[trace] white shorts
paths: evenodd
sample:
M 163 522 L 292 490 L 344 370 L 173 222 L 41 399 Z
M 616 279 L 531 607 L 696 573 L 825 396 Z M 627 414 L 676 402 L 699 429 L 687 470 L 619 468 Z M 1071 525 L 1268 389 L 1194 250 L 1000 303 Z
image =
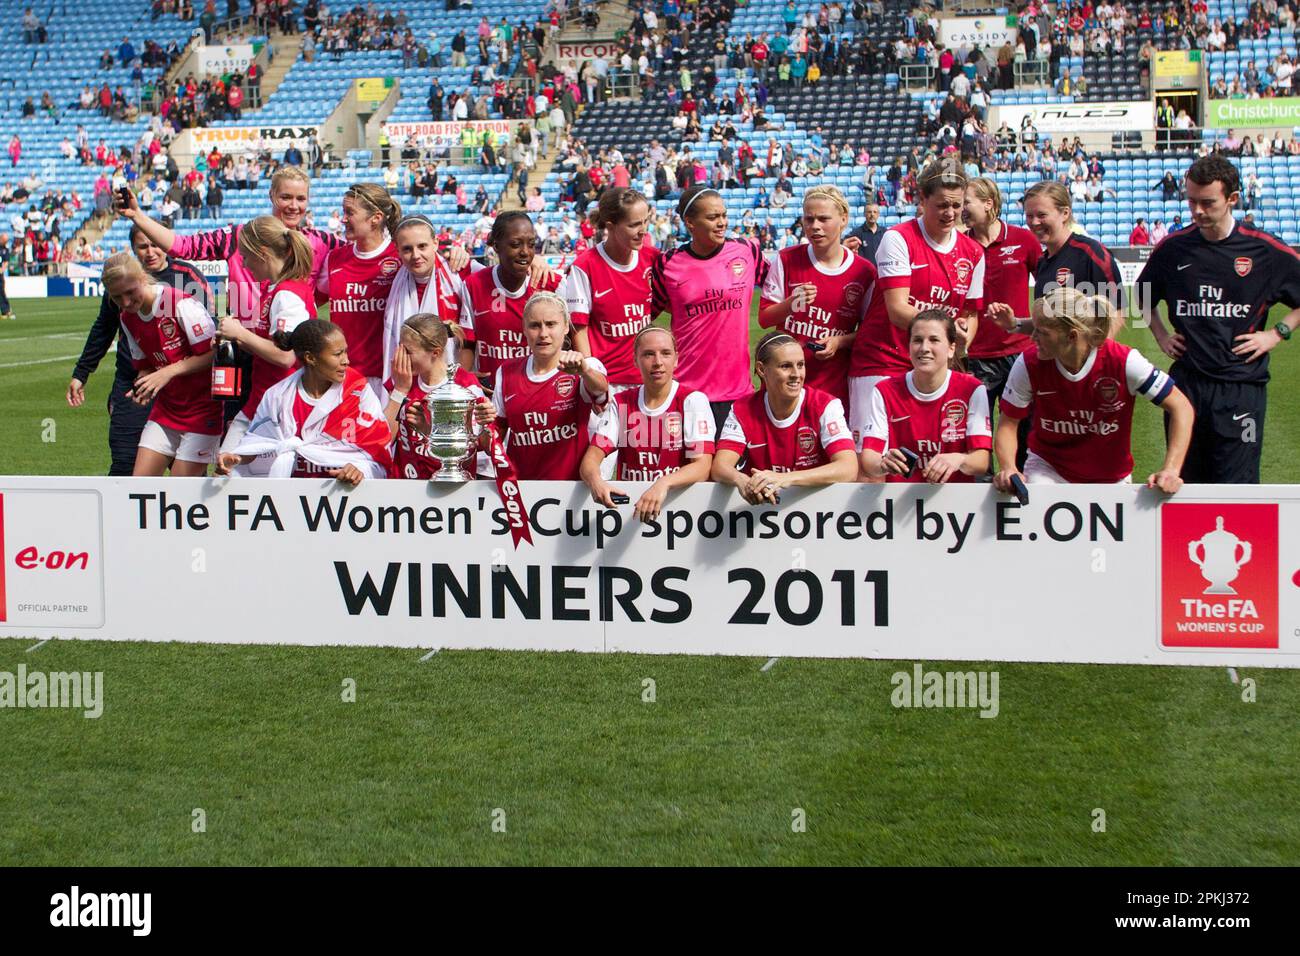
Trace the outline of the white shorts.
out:
M 849 394 L 848 423 L 853 436 L 855 450 L 860 453 L 862 449 L 862 435 L 869 419 L 873 393 L 878 385 L 890 377 L 882 375 L 853 376 L 848 379 Z
M 1071 483 L 1057 472 L 1049 463 L 1031 450 L 1027 455 L 1026 463 L 1023 472 L 1026 484 L 1067 484 Z M 1120 484 L 1131 483 L 1132 478 L 1131 474 L 1115 483 Z
M 175 460 L 193 463 L 207 464 L 215 461 L 219 436 L 185 432 L 163 426 L 155 421 L 149 420 L 142 430 L 139 446 L 152 450 Z
M 251 424 L 250 420 L 241 410 L 228 425 L 225 437 L 221 443 L 219 451 L 223 453 L 233 453 L 241 442 Z

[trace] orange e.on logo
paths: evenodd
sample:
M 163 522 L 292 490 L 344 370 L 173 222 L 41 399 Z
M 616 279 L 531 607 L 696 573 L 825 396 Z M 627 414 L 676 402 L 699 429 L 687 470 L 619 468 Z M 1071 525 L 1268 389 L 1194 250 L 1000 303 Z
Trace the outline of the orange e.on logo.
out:
M 1161 645 L 1167 647 L 1192 648 L 1279 648 L 1278 504 L 1274 503 L 1228 503 L 1188 504 L 1166 502 L 1161 509 Z

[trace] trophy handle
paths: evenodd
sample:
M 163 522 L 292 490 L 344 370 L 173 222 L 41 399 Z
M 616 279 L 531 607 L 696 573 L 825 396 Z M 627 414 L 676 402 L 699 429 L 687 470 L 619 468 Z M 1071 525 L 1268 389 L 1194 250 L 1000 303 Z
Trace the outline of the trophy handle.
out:
M 1252 546 L 1250 542 L 1246 541 L 1239 541 L 1239 546 L 1242 550 L 1242 555 L 1240 561 L 1236 564 L 1239 569 L 1251 560 L 1252 554 Z
M 1199 567 L 1203 567 L 1203 558 L 1198 557 L 1197 550 L 1202 547 L 1202 543 L 1199 539 L 1188 543 L 1188 552 L 1189 560 Z

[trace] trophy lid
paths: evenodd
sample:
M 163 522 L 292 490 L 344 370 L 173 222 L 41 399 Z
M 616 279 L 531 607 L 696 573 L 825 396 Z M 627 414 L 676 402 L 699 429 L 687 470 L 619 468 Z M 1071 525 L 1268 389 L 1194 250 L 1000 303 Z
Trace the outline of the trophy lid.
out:
M 472 392 L 448 378 L 446 381 L 431 390 L 427 395 L 427 400 L 434 403 L 448 403 L 473 402 L 475 397 Z

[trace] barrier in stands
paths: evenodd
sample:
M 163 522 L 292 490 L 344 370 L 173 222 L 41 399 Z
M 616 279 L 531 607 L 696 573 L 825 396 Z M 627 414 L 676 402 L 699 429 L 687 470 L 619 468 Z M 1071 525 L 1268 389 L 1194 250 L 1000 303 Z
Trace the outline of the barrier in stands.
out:
M 1015 44 L 1019 35 L 1018 21 L 1014 15 L 1002 17 L 993 16 L 981 17 L 958 17 L 944 18 L 939 21 L 940 41 L 950 49 L 978 46 L 985 50 L 996 50 L 1006 43 Z
M 579 62 L 603 57 L 611 61 L 617 59 L 622 52 L 615 39 L 603 39 L 601 40 L 569 41 L 561 41 L 556 44 L 555 49 L 554 62 L 562 64 L 572 61 Z
M 237 72 L 242 73 L 246 72 L 250 63 L 254 60 L 264 44 L 260 42 L 225 46 L 219 45 L 204 45 L 196 49 L 197 60 L 192 66 L 198 76 L 202 77 L 210 75 L 221 76 L 227 73 Z
M 1300 126 L 1300 97 L 1277 97 L 1252 100 L 1242 99 L 1229 99 L 1211 100 L 1207 102 L 1205 126 L 1213 128 L 1246 128 L 1295 127 Z
M 1019 129 L 1023 119 L 1028 115 L 1040 134 L 1054 135 L 1065 133 L 1075 134 L 1097 132 L 1140 131 L 1153 129 L 1155 124 L 1154 107 L 1151 101 L 1033 104 L 1007 104 L 993 107 L 989 128 L 996 129 L 1004 120 L 1014 129 Z
M 293 144 L 306 154 L 312 137 L 318 134 L 318 126 L 292 126 L 200 127 L 184 131 L 179 135 L 172 152 L 187 155 L 200 151 L 205 153 L 215 147 L 224 154 L 238 154 L 255 148 L 259 142 L 279 156 Z M 184 139 L 187 133 L 192 137 L 188 144 Z
M 1172 501 L 1135 486 L 1032 486 L 1028 505 L 998 495 L 987 485 L 842 485 L 816 491 L 785 490 L 777 508 L 749 508 L 727 487 L 703 483 L 671 497 L 659 521 L 640 525 L 630 509 L 602 510 L 581 484 L 525 482 L 521 489 L 532 520 L 534 545 L 512 549 L 505 511 L 488 481 L 443 488 L 416 481 L 368 481 L 350 491 L 331 481 L 41 478 L 0 478 L 0 636 L 721 654 L 1300 667 L 1300 537 L 1278 532 L 1300 524 L 1300 490 L 1294 486 L 1188 486 Z
M 479 133 L 484 130 L 489 130 L 497 136 L 498 140 L 503 136 L 511 139 L 522 120 L 487 120 L 466 122 L 444 121 L 412 122 L 396 122 L 384 124 L 384 131 L 395 145 L 401 146 L 407 143 L 435 149 L 449 148 L 460 144 L 462 132 L 467 126 Z

